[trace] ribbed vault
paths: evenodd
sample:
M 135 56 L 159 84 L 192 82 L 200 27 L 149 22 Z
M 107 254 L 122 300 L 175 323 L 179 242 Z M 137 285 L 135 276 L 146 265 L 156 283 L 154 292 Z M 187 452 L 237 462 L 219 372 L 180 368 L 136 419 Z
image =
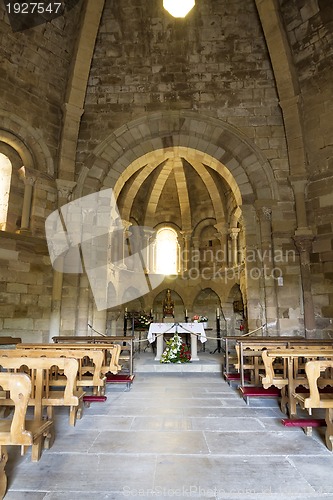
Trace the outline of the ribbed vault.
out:
M 124 181 L 118 195 L 118 205 L 123 220 L 131 220 L 141 225 L 155 227 L 164 222 L 171 222 L 183 231 L 191 231 L 200 221 L 203 217 L 215 219 L 216 223 L 223 223 L 228 217 L 228 211 L 238 206 L 235 195 L 227 182 L 220 173 L 216 173 L 212 168 L 206 165 L 192 152 L 178 150 L 166 159 L 162 157 L 160 161 L 156 161 L 155 154 L 151 155 L 151 159 Z M 145 162 L 149 159 L 145 156 Z

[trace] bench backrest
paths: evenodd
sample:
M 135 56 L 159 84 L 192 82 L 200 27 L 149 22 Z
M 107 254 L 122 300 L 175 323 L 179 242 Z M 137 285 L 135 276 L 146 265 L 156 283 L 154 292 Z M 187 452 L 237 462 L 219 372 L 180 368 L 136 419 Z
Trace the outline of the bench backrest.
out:
M 68 349 L 65 347 L 62 349 L 49 348 L 51 349 L 21 349 L 18 345 L 17 348 L 9 353 L 8 351 L 4 352 L 0 351 L 0 355 L 7 355 L 13 357 L 17 356 L 24 357 L 60 357 L 73 358 L 78 360 L 78 381 L 80 381 L 82 376 L 82 363 L 87 357 L 91 362 L 94 368 L 91 380 L 91 386 L 96 387 L 100 387 L 104 385 L 105 381 L 101 373 L 104 359 L 104 355 L 102 350 L 88 349 Z M 51 344 L 52 347 L 55 344 Z
M 114 372 L 120 371 L 121 367 L 119 363 L 119 358 L 121 350 L 121 346 L 118 344 L 86 344 L 82 343 L 66 344 L 49 344 L 35 343 L 37 344 L 29 343 L 23 343 L 18 346 L 18 349 L 55 349 L 60 351 L 64 349 L 75 350 L 85 349 L 96 350 L 101 350 L 104 354 L 105 358 L 104 361 L 109 366 L 103 367 L 103 372 L 109 371 Z M 110 358 L 109 360 L 105 359 L 108 357 Z
M 35 409 L 35 417 L 42 418 L 42 407 L 50 404 L 68 406 L 77 406 L 79 402 L 77 396 L 75 395 L 77 384 L 78 361 L 72 358 L 56 357 L 51 358 L 33 357 L 12 357 L 12 355 L 7 356 L 7 351 L 3 351 L 6 352 L 0 358 L 0 365 L 2 369 L 13 371 L 21 371 L 25 367 L 28 369 L 32 384 L 31 389 L 31 397 L 29 403 L 34 405 Z M 52 370 L 55 367 L 63 371 L 66 381 L 64 389 L 58 397 L 51 402 L 52 392 L 50 389 L 50 381 Z
M 305 408 L 322 408 L 328 407 L 333 408 L 333 399 L 331 399 L 324 401 L 319 391 L 318 384 L 318 380 L 321 376 L 321 372 L 325 371 L 328 368 L 333 368 L 333 360 L 316 360 L 312 361 L 308 361 L 305 365 L 305 370 L 309 385 L 309 389 L 310 393 L 309 397 L 305 401 Z M 333 386 L 333 379 L 332 384 Z
M 23 373 L 6 373 L 2 372 L 0 375 L 0 385 L 4 391 L 9 391 L 9 396 L 15 406 L 13 415 L 9 431 L 0 431 L 0 445 L 29 445 L 32 441 L 32 436 L 30 432 L 25 429 L 25 423 L 26 413 L 31 392 L 31 381 L 28 375 Z

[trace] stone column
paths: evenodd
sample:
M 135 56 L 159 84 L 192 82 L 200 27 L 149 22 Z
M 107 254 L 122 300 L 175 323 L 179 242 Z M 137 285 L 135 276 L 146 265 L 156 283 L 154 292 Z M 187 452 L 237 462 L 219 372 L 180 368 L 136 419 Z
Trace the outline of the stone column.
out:
M 292 188 L 294 192 L 295 199 L 295 203 L 297 222 L 297 226 L 296 235 L 300 230 L 303 235 L 305 229 L 310 234 L 312 234 L 308 227 L 306 211 L 305 195 L 305 191 L 307 183 L 308 183 L 307 179 L 303 176 L 290 176 L 289 179 Z
M 119 238 L 120 260 L 120 268 L 124 269 L 128 269 L 125 263 L 125 259 L 128 255 L 126 244 L 126 240 L 130 235 L 129 229 L 132 224 L 131 222 L 125 220 L 121 220 L 122 228 L 122 238 L 119 234 Z
M 308 338 L 315 338 L 315 320 L 314 307 L 311 288 L 310 256 L 310 253 L 312 248 L 313 236 L 305 234 L 303 235 L 299 234 L 294 236 L 294 242 L 300 256 L 300 264 L 302 287 L 304 310 L 304 318 L 305 336 Z
M 21 223 L 21 227 L 19 232 L 30 232 L 30 222 L 31 208 L 33 192 L 33 188 L 38 176 L 38 172 L 32 169 L 29 169 L 23 166 L 19 170 L 19 176 L 23 181 L 25 186 L 24 191 L 23 206 L 22 210 Z
M 143 251 L 143 255 L 145 266 L 145 267 L 144 271 L 147 273 L 154 272 L 154 258 L 153 251 L 154 247 L 153 242 L 155 235 L 155 231 L 152 229 L 143 228 L 144 235 L 143 236 L 144 240 Z M 142 247 L 141 243 L 139 241 L 139 246 L 138 250 L 141 251 Z
M 195 270 L 199 270 L 200 250 L 200 241 L 198 237 L 193 237 L 192 239 L 193 251 L 191 261 L 192 265 Z M 195 259 L 192 258 L 195 256 Z
M 110 335 L 117 335 L 117 320 L 119 319 L 121 311 L 117 309 L 118 310 L 115 310 L 109 311 L 107 315 L 109 320 L 111 321 L 110 330 L 109 332 L 106 332 Z M 103 311 L 100 312 L 100 313 L 101 314 Z M 105 313 L 106 315 L 106 310 Z
M 61 324 L 61 308 L 62 296 L 63 276 L 63 272 L 58 270 L 54 269 L 53 274 L 52 302 L 51 305 L 50 332 L 49 330 L 50 341 L 53 336 L 57 336 L 60 334 Z M 68 202 L 76 183 L 69 181 L 64 181 L 60 179 L 57 179 L 56 182 L 58 190 L 58 206 L 60 207 Z M 57 267 L 61 269 L 61 263 L 58 259 Z M 63 259 L 61 256 L 59 259 Z
M 180 268 L 181 272 L 187 272 L 189 268 L 190 256 L 190 241 L 192 233 L 192 231 L 188 230 L 184 231 L 180 231 L 183 237 L 183 243 L 181 246 L 181 252 L 183 257 L 181 260 L 180 264 Z
M 79 292 L 77 313 L 76 330 L 77 335 L 85 336 L 91 332 L 88 330 L 89 316 L 89 295 L 90 297 L 89 288 L 89 282 L 87 276 L 82 274 L 79 281 Z
M 230 228 L 229 231 L 230 236 L 232 244 L 231 253 L 231 262 L 232 266 L 237 266 L 238 264 L 238 238 L 240 230 L 239 228 Z
M 221 268 L 223 262 L 227 267 L 228 263 L 228 258 L 227 239 L 228 231 L 227 224 L 224 222 L 221 223 L 219 223 L 214 226 L 216 228 L 217 232 L 217 238 L 218 238 L 220 242 L 221 252 L 222 257 L 223 255 L 223 261 L 222 261 L 222 259 L 218 260 Z
M 272 234 L 272 211 L 271 207 L 265 206 L 257 206 L 257 212 L 260 223 L 261 241 L 261 254 L 257 254 L 261 265 L 261 282 L 264 290 L 265 310 L 267 324 L 266 329 L 276 334 L 279 330 L 279 322 L 278 305 L 276 287 L 276 281 L 273 272 L 275 266 L 274 261 L 274 256 Z

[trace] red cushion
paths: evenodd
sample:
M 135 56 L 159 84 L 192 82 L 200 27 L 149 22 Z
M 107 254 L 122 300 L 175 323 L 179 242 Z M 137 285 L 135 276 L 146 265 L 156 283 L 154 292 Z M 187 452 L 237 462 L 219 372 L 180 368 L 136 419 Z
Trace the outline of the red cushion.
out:
M 86 395 L 84 396 L 83 397 L 83 401 L 86 402 L 104 402 L 108 399 L 107 398 L 106 396 L 98 395 Z
M 280 396 L 281 393 L 279 389 L 275 387 L 271 387 L 267 389 L 263 388 L 264 387 L 248 386 L 240 386 L 239 388 L 243 395 L 247 397 L 265 397 Z
M 284 426 L 289 427 L 317 427 L 326 426 L 326 424 L 325 419 L 305 418 L 301 418 L 297 419 L 283 419 L 281 420 Z

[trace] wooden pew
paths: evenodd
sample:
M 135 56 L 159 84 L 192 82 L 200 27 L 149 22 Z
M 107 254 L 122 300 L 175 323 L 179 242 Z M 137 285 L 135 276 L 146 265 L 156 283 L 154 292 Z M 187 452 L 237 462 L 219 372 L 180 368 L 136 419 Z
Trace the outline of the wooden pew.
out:
M 259 373 L 263 366 L 260 366 L 260 351 L 267 346 L 278 345 L 286 345 L 291 341 L 299 339 L 304 339 L 303 337 L 289 336 L 241 336 L 231 336 L 223 337 L 224 349 L 225 354 L 224 359 L 224 376 L 227 381 L 238 381 L 242 387 L 246 381 L 258 385 L 259 381 Z M 245 373 L 246 369 L 251 375 Z
M 21 349 L 19 344 L 13 352 L 13 355 L 21 356 L 42 357 L 58 357 L 58 356 L 77 359 L 78 361 L 78 367 L 77 387 L 86 388 L 91 387 L 94 396 L 105 392 L 105 385 L 106 377 L 102 374 L 102 370 L 104 359 L 104 354 L 101 350 L 95 349 L 67 349 L 65 346 L 61 349 L 54 348 L 54 344 L 50 344 L 50 349 L 24 348 Z M 63 376 L 59 372 L 52 382 L 53 385 L 63 385 Z
M 294 398 L 298 400 L 302 407 L 308 409 L 310 413 L 313 408 L 325 408 L 325 413 L 326 428 L 325 439 L 327 448 L 331 451 L 333 451 L 333 390 L 330 392 L 320 392 L 320 386 L 319 382 L 322 378 L 320 374 L 328 369 L 333 370 L 333 359 L 329 360 L 318 360 L 308 361 L 305 365 L 305 372 L 308 380 L 309 392 L 301 394 L 297 392 L 293 393 Z M 329 382 L 332 389 L 333 383 L 333 378 Z
M 286 348 L 278 349 L 267 349 L 262 352 L 262 357 L 265 368 L 265 375 L 262 379 L 263 387 L 267 389 L 273 386 L 281 390 L 281 410 L 287 414 L 287 407 L 290 418 L 296 418 L 297 412 L 296 405 L 296 401 L 293 395 L 297 390 L 300 390 L 300 386 L 306 387 L 307 383 L 307 379 L 304 370 L 305 362 L 309 360 L 325 358 L 326 359 L 333 359 L 333 347 L 330 345 L 326 345 L 319 343 L 317 346 L 312 343 L 308 345 L 292 345 Z M 284 370 L 280 373 L 276 373 L 275 359 L 284 360 Z M 322 378 L 319 381 L 321 388 L 325 387 L 328 381 Z
M 8 392 L 9 397 L 14 407 L 12 419 L 0 420 L 0 498 L 4 497 L 7 487 L 7 478 L 5 468 L 8 457 L 7 450 L 7 445 L 20 446 L 25 450 L 27 446 L 32 446 L 32 460 L 37 461 L 40 457 L 40 440 L 49 433 L 50 429 L 53 425 L 52 420 L 43 420 L 36 417 L 32 420 L 27 420 L 26 415 L 28 405 L 32 390 L 32 383 L 30 378 L 27 374 L 21 373 L 8 373 L 2 372 L 0 375 L 0 385 L 4 391 Z
M 244 374 L 245 370 L 252 372 L 251 381 L 256 386 L 260 385 L 260 373 L 264 371 L 264 365 L 261 356 L 262 351 L 269 348 L 283 348 L 292 345 L 298 345 L 307 342 L 303 337 L 277 336 L 273 337 L 267 337 L 255 338 L 245 337 L 239 338 L 236 342 L 236 350 L 238 358 L 238 365 L 241 376 L 241 385 L 244 386 Z
M 5 337 L 0 337 L 0 345 L 3 346 L 7 345 L 10 346 L 15 345 L 19 343 L 21 343 L 21 338 L 16 338 L 8 336 L 3 336 Z
M 64 343 L 68 344 L 81 343 L 104 344 L 116 344 L 120 346 L 120 351 L 118 361 L 129 361 L 129 376 L 133 375 L 133 362 L 134 352 L 133 343 L 135 339 L 134 335 L 118 336 L 111 336 L 55 336 L 51 339 L 56 343 Z M 122 369 L 121 365 L 118 371 Z M 125 353 L 129 353 L 126 355 Z
M 15 372 L 27 370 L 32 381 L 32 390 L 28 405 L 34 407 L 34 413 L 36 420 L 42 419 L 44 407 L 46 410 L 48 419 L 53 420 L 54 407 L 59 406 L 69 406 L 69 423 L 74 426 L 77 418 L 81 418 L 83 407 L 83 399 L 84 393 L 81 388 L 77 388 L 77 383 L 78 361 L 72 358 L 58 357 L 54 358 L 42 357 L 17 357 L 13 356 L 13 351 L 2 351 L 0 359 L 0 367 L 4 370 L 15 371 Z M 52 381 L 54 370 L 62 370 L 65 378 L 64 383 L 64 387 L 52 387 Z M 5 406 L 12 406 L 11 399 L 6 397 L 0 399 L 0 405 Z
M 31 349 L 40 350 L 53 349 L 59 351 L 66 349 L 71 350 L 82 350 L 103 351 L 104 359 L 101 369 L 101 376 L 105 376 L 109 372 L 116 374 L 121 370 L 121 366 L 119 363 L 119 359 L 121 347 L 117 344 L 85 343 L 64 344 L 58 343 L 55 344 L 23 343 L 18 346 L 19 349 Z M 91 366 L 82 367 L 82 376 L 95 368 L 91 364 Z

